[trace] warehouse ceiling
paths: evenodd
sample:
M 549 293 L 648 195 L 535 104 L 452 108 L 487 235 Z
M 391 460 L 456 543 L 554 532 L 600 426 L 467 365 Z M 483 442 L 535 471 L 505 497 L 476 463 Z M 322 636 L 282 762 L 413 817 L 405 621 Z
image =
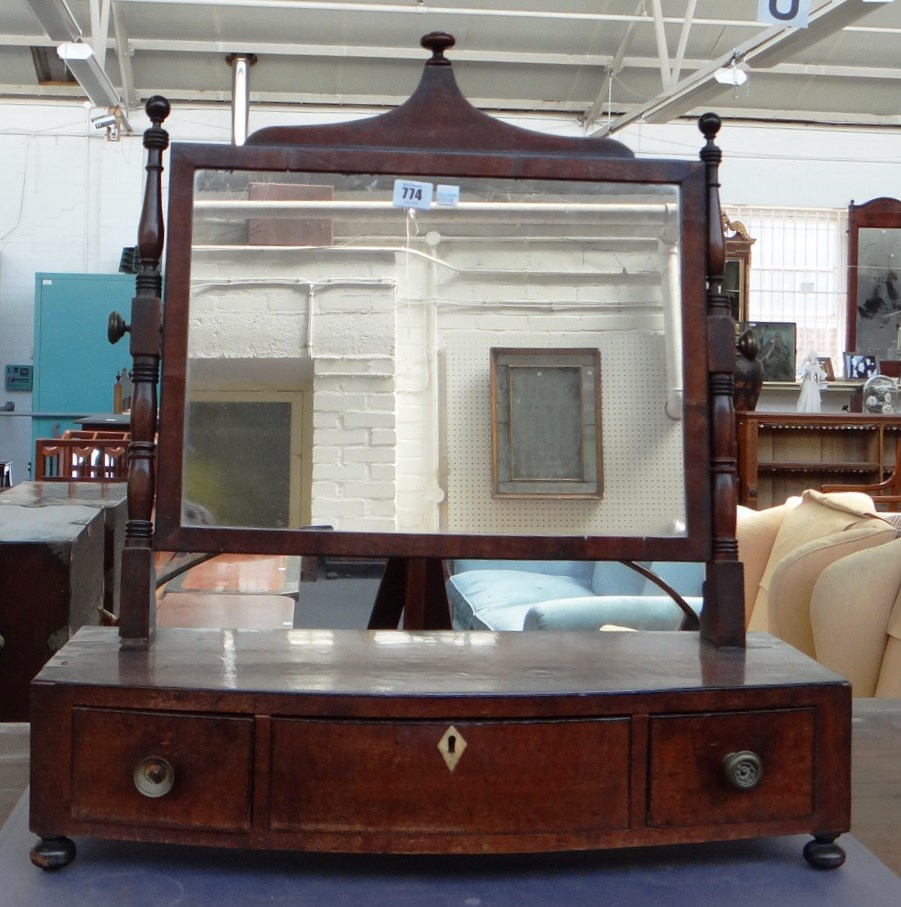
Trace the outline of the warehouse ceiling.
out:
M 97 107 L 117 98 L 127 113 L 155 93 L 176 101 L 227 106 L 231 101 L 233 69 L 226 60 L 232 54 L 254 54 L 257 62 L 249 69 L 250 103 L 254 105 L 328 108 L 380 109 L 399 104 L 415 86 L 426 55 L 418 38 L 428 31 L 448 31 L 458 39 L 451 57 L 463 92 L 479 107 L 494 112 L 524 112 L 566 116 L 590 132 L 613 132 L 635 121 L 662 123 L 712 107 L 725 116 L 748 119 L 878 126 L 901 126 L 901 1 L 812 0 L 809 29 L 795 29 L 757 23 L 758 0 L 373 0 L 367 2 L 294 0 L 2 0 L 0 7 L 0 95 L 5 99 L 85 99 L 87 86 Z M 69 51 L 90 59 L 64 65 L 56 49 L 65 40 L 85 46 Z M 777 8 L 791 9 L 792 0 L 778 0 Z

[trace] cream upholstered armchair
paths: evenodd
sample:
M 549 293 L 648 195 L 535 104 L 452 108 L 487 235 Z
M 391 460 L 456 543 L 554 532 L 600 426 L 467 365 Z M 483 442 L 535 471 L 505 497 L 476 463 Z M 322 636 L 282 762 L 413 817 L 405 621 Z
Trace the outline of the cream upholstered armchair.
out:
M 811 657 L 818 658 L 810 616 L 810 604 L 814 587 L 824 570 L 835 562 L 857 551 L 883 545 L 897 538 L 896 527 L 877 513 L 872 501 L 865 493 L 849 492 L 824 494 L 813 489 L 779 506 L 760 511 L 739 507 L 737 533 L 740 559 L 743 563 L 747 628 L 751 630 L 766 631 L 780 638 Z
M 818 661 L 848 679 L 855 697 L 901 697 L 901 538 L 885 545 L 851 554 L 823 571 L 814 588 L 811 603 L 811 621 Z

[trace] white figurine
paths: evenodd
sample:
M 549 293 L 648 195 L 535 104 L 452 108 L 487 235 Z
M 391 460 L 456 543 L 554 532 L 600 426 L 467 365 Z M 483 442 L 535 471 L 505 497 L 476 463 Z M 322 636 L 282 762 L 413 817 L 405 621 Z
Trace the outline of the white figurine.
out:
M 810 351 L 805 357 L 798 371 L 801 381 L 801 390 L 797 406 L 799 412 L 815 413 L 821 411 L 821 405 L 820 388 L 826 377 L 825 372 L 820 365 L 815 351 Z

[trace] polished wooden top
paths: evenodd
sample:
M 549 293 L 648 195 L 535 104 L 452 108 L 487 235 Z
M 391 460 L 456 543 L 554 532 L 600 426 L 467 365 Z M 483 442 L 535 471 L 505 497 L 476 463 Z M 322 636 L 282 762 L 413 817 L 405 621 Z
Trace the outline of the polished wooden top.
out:
M 750 634 L 747 648 L 713 648 L 694 633 L 567 632 L 563 633 L 411 632 L 314 629 L 278 631 L 211 629 L 160 629 L 149 648 L 121 649 L 115 629 L 90 627 L 81 629 L 69 644 L 49 661 L 35 682 L 145 689 L 150 703 L 155 689 L 364 697 L 374 699 L 449 697 L 552 698 L 660 691 L 719 693 L 769 687 L 843 683 L 839 677 L 768 634 Z
M 126 482 L 55 482 L 28 481 L 19 483 L 6 491 L 0 497 L 0 505 L 16 505 L 35 508 L 49 505 L 80 504 L 104 508 L 116 506 L 125 501 L 127 490 Z
M 901 427 L 901 414 L 855 413 L 845 412 L 825 413 L 772 412 L 757 410 L 736 413 L 736 419 L 739 425 L 746 423 L 756 423 L 769 426 L 774 425 L 782 425 L 794 427 L 830 427 L 843 428 L 852 427 L 865 428 L 875 426 L 894 428 Z

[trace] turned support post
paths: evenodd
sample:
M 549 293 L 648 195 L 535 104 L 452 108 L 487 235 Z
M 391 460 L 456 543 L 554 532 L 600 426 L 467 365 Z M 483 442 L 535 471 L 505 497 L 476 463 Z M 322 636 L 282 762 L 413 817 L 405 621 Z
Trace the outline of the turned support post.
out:
M 152 516 L 155 493 L 155 467 L 157 420 L 157 390 L 161 349 L 162 309 L 162 285 L 161 266 L 164 238 L 161 177 L 163 169 L 162 157 L 170 138 L 161 125 L 170 112 L 170 105 L 163 97 L 155 96 L 148 100 L 145 108 L 151 122 L 142 139 L 147 152 L 145 191 L 138 232 L 137 254 L 141 265 L 136 278 L 136 294 L 132 301 L 130 331 L 133 389 L 127 496 L 128 512 L 122 563 L 121 604 L 119 621 L 120 639 L 124 646 L 146 645 L 153 636 L 155 620 L 155 574 L 152 543 L 153 529 Z
M 744 646 L 745 638 L 742 569 L 738 557 L 736 536 L 737 482 L 735 432 L 733 401 L 734 351 L 734 323 L 731 313 L 729 296 L 722 291 L 725 265 L 725 245 L 719 196 L 719 167 L 723 152 L 714 142 L 722 123 L 716 114 L 706 113 L 700 117 L 698 125 L 707 142 L 699 154 L 705 165 L 707 246 L 707 297 L 709 409 L 711 432 L 711 481 L 712 559 L 707 565 L 707 581 L 705 587 L 705 604 L 701 617 L 701 635 L 716 646 Z

